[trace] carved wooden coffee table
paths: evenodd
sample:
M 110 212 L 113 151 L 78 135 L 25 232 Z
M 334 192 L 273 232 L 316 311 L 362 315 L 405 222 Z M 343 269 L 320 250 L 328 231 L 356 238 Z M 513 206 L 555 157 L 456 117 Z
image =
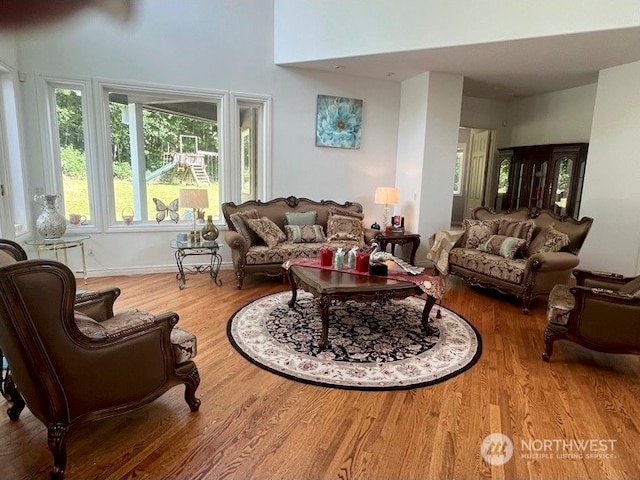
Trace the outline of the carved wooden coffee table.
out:
M 293 265 L 288 268 L 288 275 L 292 291 L 292 296 L 288 307 L 293 308 L 297 298 L 297 289 L 301 288 L 317 297 L 322 324 L 322 333 L 319 347 L 322 350 L 326 348 L 328 338 L 329 308 L 333 300 L 341 301 L 352 300 L 362 302 L 384 302 L 394 299 L 402 299 L 414 295 L 420 296 L 423 292 L 415 283 L 396 280 L 386 277 L 360 275 L 299 265 Z M 422 324 L 426 335 L 434 334 L 434 329 L 429 323 L 429 313 L 436 301 L 435 297 L 428 295 L 422 315 Z

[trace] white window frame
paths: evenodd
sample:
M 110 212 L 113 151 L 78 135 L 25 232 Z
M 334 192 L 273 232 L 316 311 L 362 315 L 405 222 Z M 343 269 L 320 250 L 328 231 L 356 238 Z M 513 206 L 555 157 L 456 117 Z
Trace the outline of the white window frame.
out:
M 180 97 L 193 101 L 216 102 L 218 110 L 218 136 L 219 172 L 220 178 L 226 178 L 224 160 L 227 156 L 227 126 L 226 115 L 228 100 L 228 95 L 225 91 L 180 88 L 153 84 L 109 81 L 111 80 L 96 80 L 96 91 L 99 92 L 98 107 L 100 113 L 97 117 L 96 125 L 100 150 L 100 156 L 105 159 L 102 166 L 101 174 L 104 179 L 105 190 L 103 194 L 104 201 L 102 211 L 106 231 L 139 230 L 184 230 L 184 224 L 169 222 L 157 223 L 153 218 L 134 226 L 125 226 L 119 217 L 117 218 L 115 210 L 115 199 L 113 187 L 113 164 L 111 160 L 111 143 L 109 134 L 110 128 L 108 92 L 115 92 L 127 94 L 162 95 Z
M 18 103 L 16 83 L 18 79 L 15 71 L 9 66 L 0 61 L 0 184 L 2 189 L 0 197 L 0 232 L 4 238 L 19 240 L 26 238 L 30 235 L 29 207 L 30 203 L 26 185 L 23 149 L 20 132 L 20 118 Z M 17 225 L 22 227 L 19 231 Z
M 242 166 L 241 149 L 242 135 L 240 129 L 240 107 L 258 107 L 258 136 L 257 140 L 258 146 L 258 156 L 256 160 L 256 175 L 258 179 L 256 186 L 256 199 L 266 200 L 271 197 L 271 117 L 272 101 L 271 96 L 231 92 L 231 100 L 233 107 L 233 119 L 231 126 L 233 142 L 231 154 L 234 161 L 230 162 L 229 168 L 231 176 L 229 186 L 228 197 L 229 201 L 240 202 L 242 197 Z
M 460 162 L 459 182 L 458 189 L 453 188 L 453 194 L 457 196 L 461 196 L 464 191 L 464 177 L 466 156 L 467 144 L 465 143 L 458 143 L 456 155 L 462 155 Z M 457 164 L 457 157 L 456 162 Z M 454 174 L 455 176 L 455 169 Z
M 218 157 L 220 203 L 229 201 L 240 202 L 242 186 L 241 177 L 239 107 L 248 105 L 259 107 L 258 144 L 258 157 L 256 161 L 256 199 L 270 199 L 272 176 L 271 172 L 272 132 L 271 124 L 272 96 L 215 90 L 178 87 L 145 83 L 127 82 L 96 78 L 92 79 L 66 78 L 41 75 L 38 79 L 38 104 L 43 105 L 41 112 L 41 123 L 46 126 L 41 137 L 44 163 L 44 192 L 62 192 L 62 169 L 57 125 L 55 88 L 81 90 L 83 97 L 83 124 L 92 225 L 83 228 L 87 232 L 118 232 L 184 230 L 184 225 L 167 222 L 158 225 L 154 218 L 140 224 L 125 226 L 115 211 L 115 202 L 113 184 L 113 167 L 111 157 L 109 106 L 108 92 L 118 92 L 128 94 L 136 93 L 179 97 L 191 101 L 216 102 L 218 110 Z M 224 218 L 221 214 L 216 223 L 224 227 Z
M 97 232 L 99 228 L 99 194 L 98 187 L 99 183 L 97 174 L 94 135 L 90 119 L 95 118 L 92 99 L 93 95 L 90 81 L 86 79 L 73 79 L 45 76 L 41 76 L 39 80 L 39 88 L 41 97 L 45 100 L 45 107 L 42 112 L 44 127 L 42 137 L 42 147 L 45 171 L 44 184 L 44 193 L 51 193 L 64 194 L 63 185 L 62 164 L 60 152 L 59 130 L 55 89 L 61 89 L 80 90 L 83 98 L 82 103 L 82 119 L 84 142 L 84 150 L 87 169 L 87 183 L 91 223 L 80 227 L 83 233 Z M 67 216 L 62 205 L 60 213 Z

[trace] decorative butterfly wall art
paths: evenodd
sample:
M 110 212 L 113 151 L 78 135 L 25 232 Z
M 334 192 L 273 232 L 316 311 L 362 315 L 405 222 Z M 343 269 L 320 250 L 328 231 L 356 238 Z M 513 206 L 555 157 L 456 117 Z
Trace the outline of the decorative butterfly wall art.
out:
M 153 202 L 155 203 L 156 207 L 156 219 L 158 223 L 162 222 L 168 214 L 168 217 L 176 223 L 178 223 L 179 219 L 179 215 L 178 211 L 179 205 L 179 199 L 177 198 L 171 202 L 166 206 L 161 200 L 157 198 L 153 198 Z

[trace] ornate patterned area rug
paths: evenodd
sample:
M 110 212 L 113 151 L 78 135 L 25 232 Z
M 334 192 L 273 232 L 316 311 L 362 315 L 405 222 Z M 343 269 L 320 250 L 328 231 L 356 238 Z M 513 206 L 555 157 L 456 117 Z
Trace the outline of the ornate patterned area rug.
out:
M 329 344 L 326 350 L 320 352 L 318 345 L 321 334 L 321 319 L 316 301 L 310 293 L 299 291 L 295 308 L 289 308 L 290 292 L 272 294 L 253 301 L 236 312 L 229 321 L 227 331 L 231 344 L 248 360 L 265 369 L 293 380 L 330 387 L 363 390 L 386 390 L 416 388 L 444 381 L 470 368 L 481 355 L 481 338 L 476 329 L 459 315 L 441 306 L 435 306 L 429 317 L 435 329 L 433 336 L 426 336 L 420 321 L 425 301 L 417 297 L 391 301 L 383 305 L 376 303 L 336 302 L 330 307 Z M 435 318 L 438 308 L 442 318 Z

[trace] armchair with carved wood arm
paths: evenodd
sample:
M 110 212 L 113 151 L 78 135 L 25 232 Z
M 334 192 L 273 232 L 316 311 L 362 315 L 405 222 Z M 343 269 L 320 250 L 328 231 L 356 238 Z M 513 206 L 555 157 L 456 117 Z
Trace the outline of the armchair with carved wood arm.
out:
M 594 272 L 576 269 L 573 273 L 576 279 L 577 286 L 557 285 L 550 292 L 547 313 L 548 324 L 545 330 L 545 343 L 546 349 L 543 355 L 544 361 L 549 361 L 553 351 L 554 342 L 558 340 L 572 341 L 590 349 L 603 352 L 640 354 L 640 276 L 626 277 L 618 274 L 602 272 Z
M 184 399 L 193 412 L 198 410 L 201 401 L 194 396 L 200 380 L 197 368 L 192 359 L 196 352 L 195 337 L 187 332 L 176 328 L 179 318 L 174 311 L 156 315 L 138 310 L 123 311 L 114 315 L 113 304 L 120 292 L 117 288 L 76 296 L 76 283 L 72 271 L 61 263 L 48 260 L 23 260 L 0 268 L 0 347 L 8 359 L 17 389 L 29 409 L 48 429 L 48 443 L 54 459 L 52 474 L 53 478 L 62 478 L 66 467 L 66 442 L 69 432 L 81 424 L 126 412 L 151 402 L 176 385 L 185 385 Z M 17 420 L 23 407 L 14 403 L 8 413 L 12 420 Z

